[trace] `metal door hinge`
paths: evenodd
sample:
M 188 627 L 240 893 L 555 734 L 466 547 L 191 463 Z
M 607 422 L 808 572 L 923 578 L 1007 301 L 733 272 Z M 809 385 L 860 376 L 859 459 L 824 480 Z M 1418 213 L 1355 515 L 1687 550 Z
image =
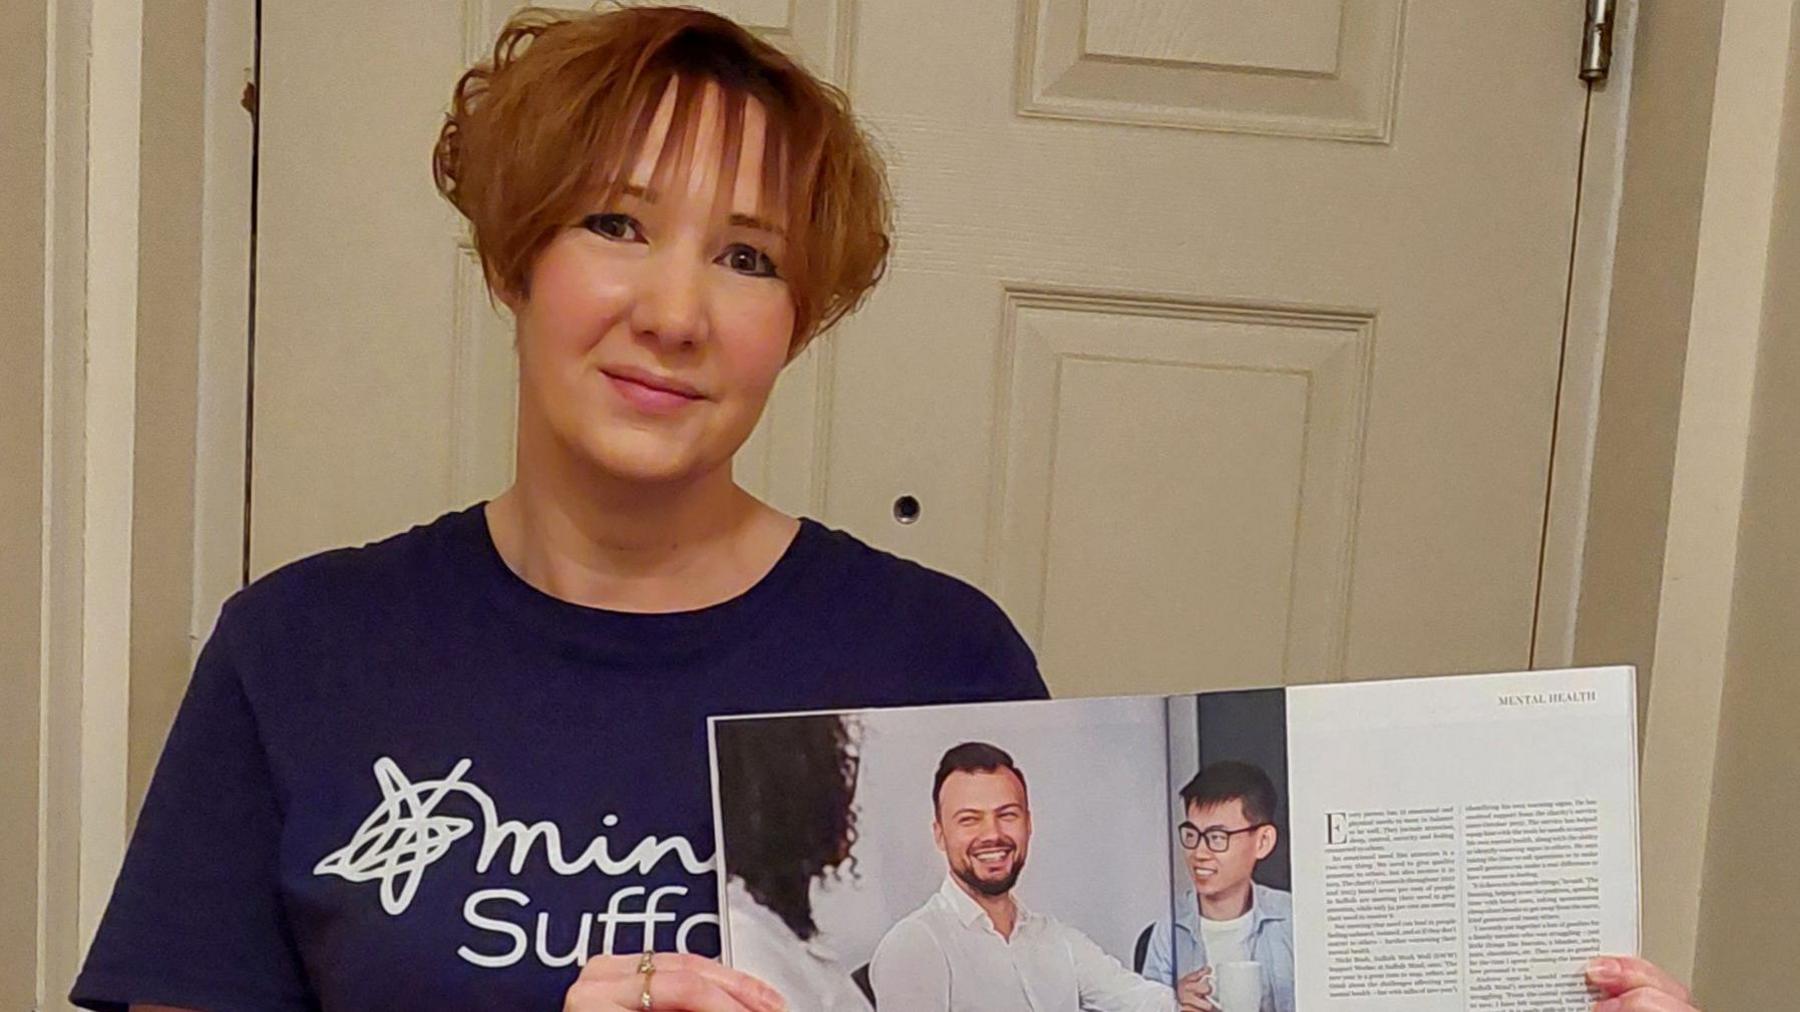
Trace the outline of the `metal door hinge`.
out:
M 1615 0 L 1583 0 L 1586 11 L 1579 74 L 1581 80 L 1588 82 L 1600 82 L 1606 80 L 1610 69 L 1611 59 Z

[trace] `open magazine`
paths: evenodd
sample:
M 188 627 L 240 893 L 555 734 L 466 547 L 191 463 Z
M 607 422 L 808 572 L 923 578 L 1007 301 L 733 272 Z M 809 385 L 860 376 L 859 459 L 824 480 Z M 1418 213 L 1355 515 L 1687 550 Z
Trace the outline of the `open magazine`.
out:
M 1210 693 L 715 718 L 710 726 L 726 959 L 782 988 L 797 1011 L 1175 1010 L 1178 992 L 1202 995 L 1221 1012 L 1587 1009 L 1581 966 L 1594 954 L 1637 952 L 1639 915 L 1634 672 L 1627 667 L 1319 685 Z

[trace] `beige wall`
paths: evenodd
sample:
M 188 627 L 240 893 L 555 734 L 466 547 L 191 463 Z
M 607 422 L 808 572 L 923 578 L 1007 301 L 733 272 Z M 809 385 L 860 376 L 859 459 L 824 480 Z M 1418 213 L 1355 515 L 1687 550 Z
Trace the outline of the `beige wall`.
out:
M 1720 750 L 1758 744 L 1719 736 L 1734 631 L 1733 604 L 1739 589 L 1751 456 L 1756 442 L 1752 410 L 1769 309 L 1781 275 L 1771 268 L 1780 183 L 1781 127 L 1789 84 L 1794 0 L 1726 0 L 1721 25 L 1691 305 L 1664 544 L 1653 675 L 1645 724 L 1641 787 L 1646 951 L 1686 977 L 1694 974 L 1713 800 L 1729 783 L 1717 776 Z
M 1695 984 L 1710 1009 L 1745 1009 L 1787 1006 L 1800 986 L 1795 940 L 1800 932 L 1800 727 L 1800 532 L 1800 366 L 1800 21 L 1797 17 L 1790 55 L 1784 132 L 1751 431 L 1712 814 L 1708 835 Z
M 1638 10 L 1625 168 L 1605 353 L 1575 651 L 1577 664 L 1635 663 L 1640 669 L 1640 717 L 1649 694 L 1676 434 L 1692 297 L 1723 0 L 1648 1 Z
M 0 234 L 9 237 L 7 253 L 0 258 L 0 421 L 0 659 L 0 815 L 0 960 L 0 1008 L 25 1009 L 36 1003 L 39 738 L 41 676 L 40 649 L 44 308 L 45 64 L 46 57 L 45 6 L 37 3 L 9 13 L 0 40 L 0 150 Z

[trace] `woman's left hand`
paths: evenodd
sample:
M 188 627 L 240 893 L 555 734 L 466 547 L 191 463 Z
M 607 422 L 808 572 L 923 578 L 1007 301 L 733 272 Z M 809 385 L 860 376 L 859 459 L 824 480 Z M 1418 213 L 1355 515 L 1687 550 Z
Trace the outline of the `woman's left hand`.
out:
M 1697 1012 L 1687 988 L 1661 969 L 1640 958 L 1624 956 L 1612 957 L 1597 958 L 1588 964 L 1586 978 L 1604 997 L 1594 1005 L 1595 1012 Z

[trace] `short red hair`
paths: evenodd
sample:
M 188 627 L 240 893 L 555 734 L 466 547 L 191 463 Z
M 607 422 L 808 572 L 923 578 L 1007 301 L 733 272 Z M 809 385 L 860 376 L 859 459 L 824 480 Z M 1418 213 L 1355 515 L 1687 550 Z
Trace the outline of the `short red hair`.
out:
M 668 87 L 676 84 L 675 116 L 655 170 L 662 174 L 673 161 L 709 81 L 722 91 L 727 162 L 721 183 L 729 194 L 735 174 L 746 101 L 754 98 L 768 113 L 761 204 L 787 230 L 789 250 L 781 269 L 796 306 L 792 354 L 859 305 L 884 272 L 889 245 L 891 206 L 880 158 L 856 124 L 844 94 L 727 18 L 691 8 L 623 7 L 599 13 L 575 14 L 528 8 L 510 18 L 495 42 L 493 54 L 461 76 L 433 154 L 437 188 L 467 219 L 490 286 L 500 293 L 527 295 L 531 266 L 552 237 L 622 188 Z

